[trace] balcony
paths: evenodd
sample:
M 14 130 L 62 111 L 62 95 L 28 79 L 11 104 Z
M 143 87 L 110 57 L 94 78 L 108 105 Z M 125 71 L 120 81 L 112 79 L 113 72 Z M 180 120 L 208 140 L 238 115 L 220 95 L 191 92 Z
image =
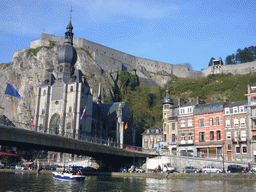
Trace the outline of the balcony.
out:
M 243 142 L 247 142 L 247 138 L 243 138 L 245 137 L 241 138 L 237 138 L 239 139 L 235 138 L 235 140 L 233 137 L 232 142 L 235 143 L 239 142 L 239 143 Z

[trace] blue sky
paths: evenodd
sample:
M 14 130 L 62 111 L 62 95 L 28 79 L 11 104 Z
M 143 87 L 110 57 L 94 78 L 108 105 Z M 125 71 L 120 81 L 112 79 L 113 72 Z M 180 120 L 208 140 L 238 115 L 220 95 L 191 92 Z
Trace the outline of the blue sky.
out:
M 139 57 L 175 64 L 191 63 L 194 70 L 200 70 L 207 67 L 211 57 L 219 58 L 220 56 L 224 61 L 226 56 L 236 52 L 237 49 L 256 45 L 256 5 L 255 0 L 139 0 L 39 0 L 35 1 L 29 0 L 1 0 L 0 7 L 0 63 L 6 63 L 11 62 L 13 52 L 25 48 L 29 48 L 31 41 L 39 39 L 44 29 L 46 34 L 52 34 L 58 36 L 64 36 L 65 30 L 69 21 L 71 5 L 73 7 L 72 18 L 74 36 L 85 39 Z

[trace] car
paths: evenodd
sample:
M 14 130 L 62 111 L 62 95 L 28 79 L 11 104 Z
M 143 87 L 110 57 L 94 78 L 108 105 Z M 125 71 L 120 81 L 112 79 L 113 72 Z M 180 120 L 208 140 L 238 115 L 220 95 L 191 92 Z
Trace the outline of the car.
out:
M 213 167 L 214 166 L 205 166 L 204 168 L 203 166 L 202 172 L 207 173 L 211 173 L 209 172 L 214 173 L 221 173 L 222 171 L 222 169 Z
M 194 167 L 190 166 L 186 166 L 183 170 L 184 173 L 199 173 L 200 171 L 200 170 Z
M 17 165 L 15 166 L 15 170 L 28 170 L 27 166 L 26 168 L 25 165 L 21 164 L 22 165 Z
M 120 172 L 127 172 L 127 169 L 122 167 L 121 169 L 120 167 Z
M 141 168 L 135 167 L 135 172 L 140 173 L 144 173 L 145 171 L 145 170 Z
M 244 172 L 245 170 L 245 168 L 239 165 L 229 165 L 227 168 L 227 172 L 229 173 L 240 172 Z

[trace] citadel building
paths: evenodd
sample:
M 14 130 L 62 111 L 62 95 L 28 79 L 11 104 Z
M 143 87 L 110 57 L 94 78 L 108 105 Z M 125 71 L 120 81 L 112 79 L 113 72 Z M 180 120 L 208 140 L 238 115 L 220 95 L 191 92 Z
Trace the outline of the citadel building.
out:
M 36 131 L 82 140 L 86 137 L 90 137 L 107 140 L 112 142 L 116 142 L 121 146 L 124 144 L 134 144 L 135 135 L 132 118 L 126 103 L 122 102 L 106 104 L 101 103 L 101 88 L 99 85 L 98 101 L 97 103 L 93 103 L 91 90 L 86 80 L 81 71 L 75 69 L 75 65 L 77 58 L 77 54 L 76 50 L 73 46 L 73 27 L 70 21 L 66 29 L 65 36 L 65 40 L 62 47 L 59 49 L 58 58 L 57 76 L 55 77 L 52 72 L 49 72 L 48 76 L 38 89 L 36 105 L 36 113 L 34 119 Z M 56 155 L 58 153 L 52 153 L 49 158 L 54 159 L 60 159 L 61 157 Z M 124 126 L 128 122 L 128 128 L 124 130 Z

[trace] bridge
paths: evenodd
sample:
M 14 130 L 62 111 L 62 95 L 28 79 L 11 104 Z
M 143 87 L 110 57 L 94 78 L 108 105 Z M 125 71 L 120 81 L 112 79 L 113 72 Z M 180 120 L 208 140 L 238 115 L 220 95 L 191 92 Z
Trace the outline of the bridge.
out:
M 34 127 L 35 126 L 12 122 L 7 124 L 0 122 L 0 145 L 20 147 L 24 148 L 44 150 L 82 155 L 93 157 L 95 159 L 103 162 L 106 166 L 119 167 L 126 165 L 137 164 L 141 164 L 145 161 L 147 157 L 154 157 L 159 154 L 153 153 L 148 153 L 140 147 L 133 146 L 127 145 L 121 145 L 117 143 L 104 140 L 96 138 L 88 137 L 82 137 L 80 140 L 72 138 L 62 136 L 58 134 L 49 134 L 50 131 L 46 132 L 34 131 L 38 129 Z

